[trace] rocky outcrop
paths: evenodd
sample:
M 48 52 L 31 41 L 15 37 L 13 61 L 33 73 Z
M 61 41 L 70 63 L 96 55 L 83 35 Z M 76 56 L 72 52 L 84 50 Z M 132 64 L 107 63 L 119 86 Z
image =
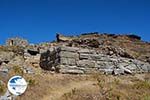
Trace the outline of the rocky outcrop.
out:
M 14 58 L 15 54 L 13 52 L 9 52 L 1 51 L 0 53 L 0 57 L 1 65 L 3 63 L 7 63 L 12 59 Z
M 64 36 L 61 34 L 57 33 L 56 38 L 57 38 L 57 42 L 67 42 L 73 40 L 73 37 L 70 37 Z
M 1 72 L 4 73 L 8 70 L 2 69 L 2 67 L 8 66 L 6 67 L 15 66 L 21 66 L 25 73 L 33 73 L 33 71 L 29 69 L 31 68 L 29 67 L 37 68 L 41 67 L 42 69 L 54 71 L 62 73 L 83 74 L 89 73 L 102 72 L 106 74 L 115 74 L 113 75 L 128 74 L 136 73 L 149 72 L 150 70 L 150 44 L 145 42 L 141 41 L 139 36 L 133 35 L 125 35 L 105 34 L 100 34 L 96 32 L 92 33 L 86 33 L 79 36 L 64 36 L 60 34 L 57 34 L 56 39 L 57 37 L 57 41 L 38 44 L 28 44 L 27 40 L 22 39 L 18 38 L 11 38 L 7 40 L 7 46 L 0 46 L 0 60 Z
M 40 67 L 47 70 L 52 70 L 52 67 L 55 67 L 59 62 L 59 60 L 58 62 L 59 58 L 57 54 L 58 54 L 58 50 L 57 52 L 55 49 L 54 47 L 52 51 L 51 49 L 46 51 L 47 52 L 42 53 L 40 59 Z
M 150 64 L 133 59 L 129 58 L 122 57 L 114 55 L 108 55 L 101 53 L 94 49 L 87 49 L 72 47 L 57 47 L 51 51 L 49 50 L 41 55 L 40 64 L 41 68 L 48 70 L 54 70 L 61 73 L 67 73 L 78 74 L 89 73 L 102 72 L 108 74 L 116 74 L 114 75 L 123 74 L 129 74 L 136 73 L 149 72 L 150 70 Z

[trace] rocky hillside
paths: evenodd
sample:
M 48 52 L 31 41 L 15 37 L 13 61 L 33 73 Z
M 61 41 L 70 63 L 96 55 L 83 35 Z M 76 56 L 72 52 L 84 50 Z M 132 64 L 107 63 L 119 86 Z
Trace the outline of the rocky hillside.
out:
M 23 72 L 28 73 L 33 73 L 36 69 L 40 68 L 51 71 L 63 73 L 77 73 L 75 74 L 82 73 L 91 73 L 95 72 L 113 73 L 115 72 L 116 74 L 133 73 L 149 72 L 150 70 L 150 43 L 142 41 L 140 36 L 134 35 L 120 35 L 110 34 L 104 33 L 102 34 L 95 32 L 91 33 L 86 33 L 82 34 L 79 36 L 64 36 L 61 34 L 57 34 L 56 37 L 56 41 L 47 43 L 33 44 L 29 44 L 27 40 L 19 38 L 11 38 L 6 41 L 6 46 L 1 46 L 0 49 L 0 64 L 1 72 L 10 70 L 11 69 L 15 66 L 16 66 L 23 70 Z
M 136 35 L 122 35 L 108 34 L 90 33 L 86 33 L 79 36 L 69 36 L 71 37 L 64 36 L 60 34 L 57 34 L 57 41 L 53 43 L 52 44 L 51 49 L 50 49 L 46 52 L 42 53 L 41 56 L 40 64 L 41 68 L 48 70 L 55 70 L 56 72 L 67 73 L 81 74 L 86 73 L 101 72 L 112 74 L 136 73 L 149 72 L 150 70 L 149 59 L 150 61 L 150 51 L 149 53 L 150 47 L 150 43 L 145 42 L 140 39 L 142 38 Z
M 71 37 L 64 39 L 65 36 L 59 35 L 59 33 L 57 37 L 57 41 L 65 43 L 65 45 L 73 47 L 93 48 L 96 48 L 96 50 L 100 50 L 102 53 L 106 54 L 110 54 L 112 53 L 118 55 L 119 53 L 119 51 L 123 51 L 127 53 L 119 56 L 123 56 L 133 58 L 147 62 L 149 62 L 150 58 L 150 43 L 142 41 L 140 36 L 134 35 L 123 35 L 107 34 L 108 33 L 101 34 L 96 32 L 94 33 L 85 33 L 77 37 Z M 66 39 L 68 38 L 68 40 Z
M 140 36 L 134 35 L 122 35 L 108 34 L 104 33 L 102 34 L 96 32 L 92 33 L 85 33 L 78 36 L 64 36 L 61 34 L 56 34 L 56 40 L 52 42 L 48 42 L 37 44 L 30 44 L 27 40 L 19 38 L 11 38 L 6 41 L 6 45 L 0 46 L 0 96 L 0 100 L 7 99 L 9 94 L 6 89 L 7 83 L 9 78 L 14 75 L 23 75 L 29 84 L 29 91 L 22 96 L 17 99 L 20 100 L 35 100 L 35 97 L 39 97 L 42 100 L 46 100 L 50 98 L 56 98 L 60 100 L 66 100 L 66 95 L 69 100 L 77 100 L 76 96 L 82 100 L 89 100 L 79 94 L 85 93 L 84 95 L 90 96 L 90 100 L 94 100 L 95 96 L 98 96 L 95 98 L 106 98 L 103 100 L 107 100 L 108 95 L 103 95 L 103 91 L 111 94 L 118 92 L 117 96 L 109 96 L 112 98 L 126 98 L 127 100 L 129 94 L 125 91 L 134 91 L 132 90 L 126 90 L 122 85 L 127 87 L 129 84 L 122 79 L 119 84 L 118 81 L 114 80 L 116 82 L 116 86 L 114 90 L 106 91 L 102 89 L 103 90 L 99 95 L 99 88 L 102 88 L 101 81 L 96 78 L 101 74 L 108 80 L 113 80 L 114 76 L 120 77 L 124 77 L 128 80 L 135 81 L 135 80 L 138 82 L 132 82 L 138 85 L 134 88 L 135 94 L 134 93 L 128 98 L 137 100 L 139 99 L 135 99 L 134 95 L 138 95 L 141 99 L 143 97 L 140 93 L 145 93 L 144 97 L 149 98 L 147 95 L 149 93 L 149 89 L 150 85 L 149 81 L 143 81 L 143 73 L 149 77 L 150 67 L 150 43 L 142 41 Z M 87 87 L 91 87 L 88 91 L 93 91 L 93 94 L 82 88 L 85 84 Z M 139 90 L 139 86 L 143 92 L 137 93 L 137 87 Z M 119 91 L 121 87 L 123 94 L 119 94 L 118 89 Z M 110 85 L 111 81 L 108 81 L 106 88 Z M 105 74 L 110 74 L 110 78 L 105 76 Z M 127 79 L 133 74 L 133 79 Z M 74 88 L 79 90 L 74 94 Z M 141 80 L 139 85 L 137 78 Z M 61 93 L 59 91 L 63 89 L 65 91 Z M 119 75 L 129 75 L 127 77 Z M 100 85 L 96 85 L 98 81 Z M 134 86 L 134 84 L 130 84 L 130 86 Z M 72 90 L 71 94 L 67 94 Z M 89 75 L 92 76 L 92 78 L 89 78 Z M 93 76 L 95 77 L 93 82 Z M 85 91 L 87 92 L 79 92 L 81 91 Z M 51 83 L 52 86 L 48 85 Z M 68 88 L 71 86 L 70 90 Z M 69 76 L 69 78 L 65 78 Z M 46 95 L 46 97 L 42 96 Z M 60 87 L 60 89 L 57 88 Z M 37 94 L 34 93 L 37 92 Z M 52 95 L 55 94 L 55 96 Z

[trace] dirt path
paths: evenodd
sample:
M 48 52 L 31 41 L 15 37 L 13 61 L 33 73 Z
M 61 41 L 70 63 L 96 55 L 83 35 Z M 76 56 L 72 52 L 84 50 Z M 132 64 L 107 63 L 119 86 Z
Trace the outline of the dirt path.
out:
M 78 82 L 74 82 L 67 84 L 64 86 L 59 87 L 59 88 L 54 91 L 51 92 L 50 95 L 44 97 L 42 100 L 60 100 L 61 96 L 63 96 L 63 94 L 71 92 L 72 89 L 77 89 L 88 88 L 92 86 L 92 85 L 96 83 L 97 82 L 91 81 L 82 81 Z

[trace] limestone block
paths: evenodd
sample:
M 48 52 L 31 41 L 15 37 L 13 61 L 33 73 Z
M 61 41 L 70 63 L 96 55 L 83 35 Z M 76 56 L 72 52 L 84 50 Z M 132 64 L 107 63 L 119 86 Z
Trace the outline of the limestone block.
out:
M 60 53 L 60 57 L 73 58 L 77 58 L 75 59 L 79 58 L 79 54 L 77 53 L 68 52 L 64 51 L 61 51 Z
M 60 63 L 66 65 L 76 65 L 76 60 L 71 58 L 60 58 Z
M 78 61 L 77 62 L 77 66 L 85 67 L 89 67 L 90 68 L 95 67 L 95 61 L 89 60 L 80 60 Z
M 79 49 L 80 48 L 72 47 L 63 47 L 63 46 L 58 49 L 61 51 L 73 52 L 77 52 Z

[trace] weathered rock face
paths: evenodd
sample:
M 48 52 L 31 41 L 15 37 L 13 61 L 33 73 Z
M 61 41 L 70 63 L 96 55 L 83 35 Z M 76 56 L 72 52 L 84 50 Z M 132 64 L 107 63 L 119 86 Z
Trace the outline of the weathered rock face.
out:
M 2 62 L 7 63 L 13 58 L 14 58 L 15 54 L 12 52 L 7 52 L 1 51 L 0 54 L 0 58 L 1 64 Z
M 149 72 L 150 70 L 150 44 L 142 41 L 140 41 L 140 37 L 133 35 L 125 35 L 105 34 L 92 33 L 88 34 L 84 34 L 80 36 L 69 36 L 69 37 L 61 35 L 62 34 L 57 34 L 57 41 L 56 41 L 52 43 L 45 43 L 28 45 L 28 44 L 27 40 L 22 39 L 18 38 L 14 38 L 8 39 L 7 44 L 7 45 L 8 46 L 0 47 L 0 67 L 18 66 L 25 67 L 25 72 L 33 73 L 31 72 L 33 71 L 28 70 L 27 66 L 36 68 L 40 67 L 46 70 L 50 70 L 62 73 L 82 74 L 87 73 L 103 72 L 107 74 L 113 74 L 118 75 L 127 73 L 128 74 L 136 73 Z M 0 72 L 4 73 L 7 71 L 3 70 Z
M 57 42 L 67 42 L 72 40 L 74 38 L 70 37 L 64 36 L 58 33 L 56 36 L 57 40 Z
M 47 70 L 52 70 L 52 67 L 56 66 L 59 62 L 59 60 L 58 62 L 59 58 L 57 54 L 58 54 L 55 50 L 55 48 L 52 52 L 52 50 L 48 50 L 47 52 L 41 54 L 40 61 L 40 67 Z
M 107 74 L 113 74 L 117 75 L 119 74 L 123 74 L 127 73 L 128 74 L 145 72 L 149 72 L 150 70 L 150 64 L 133 59 L 122 57 L 114 55 L 108 55 L 97 52 L 96 50 L 71 47 L 57 47 L 51 51 L 49 50 L 41 55 L 40 64 L 41 68 L 48 70 L 50 70 L 54 67 L 57 72 L 64 73 L 80 74 L 87 73 L 103 72 Z
M 61 35 L 62 34 L 57 35 L 57 38 L 58 42 L 55 42 L 59 45 L 61 45 L 73 47 L 93 48 L 91 49 L 95 48 L 100 49 L 101 53 L 112 55 L 118 55 L 122 57 L 128 57 L 133 59 L 134 58 L 142 61 L 146 61 L 146 58 L 147 60 L 148 63 L 150 61 L 147 58 L 149 58 L 150 58 L 150 43 L 142 41 L 141 41 L 139 36 L 131 34 L 127 35 L 120 34 L 120 35 L 115 34 L 103 33 L 93 32 L 95 33 L 86 33 L 82 35 L 78 36 L 72 36 L 74 37 L 69 36 L 65 36 Z M 59 42 L 60 41 L 62 42 Z

